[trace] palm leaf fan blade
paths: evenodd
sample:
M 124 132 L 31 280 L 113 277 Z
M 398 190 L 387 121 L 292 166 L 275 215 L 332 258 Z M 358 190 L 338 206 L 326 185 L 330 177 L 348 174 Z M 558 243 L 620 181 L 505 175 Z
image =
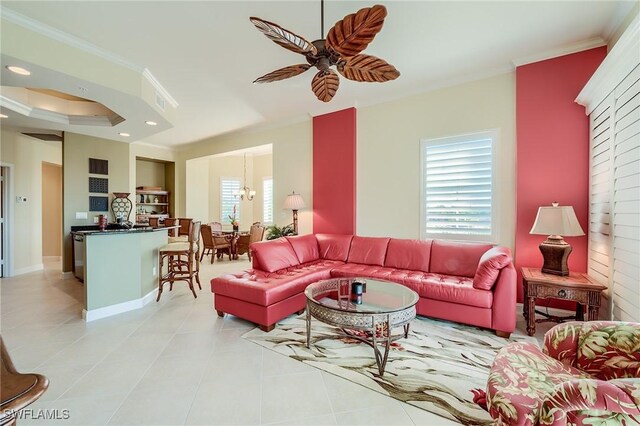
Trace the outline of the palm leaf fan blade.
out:
M 273 82 L 293 77 L 302 73 L 309 69 L 311 65 L 305 64 L 294 65 L 285 67 L 271 72 L 260 77 L 256 79 L 253 83 L 264 83 Z
M 288 50 L 304 55 L 308 53 L 317 54 L 317 48 L 312 44 L 302 37 L 281 27 L 277 24 L 254 17 L 250 17 L 250 20 L 258 30 L 262 32 L 266 37 Z
M 338 66 L 338 70 L 346 79 L 362 82 L 384 82 L 396 79 L 401 74 L 394 66 L 381 59 L 371 55 L 359 54 L 349 58 L 342 62 Z
M 318 99 L 324 102 L 329 102 L 334 96 L 338 89 L 339 83 L 339 78 L 337 74 L 331 70 L 325 71 L 319 71 L 314 77 L 311 84 L 312 90 Z
M 335 24 L 330 30 L 327 36 L 326 45 L 337 52 L 346 57 L 350 57 L 360 53 L 364 50 L 382 28 L 387 12 L 385 7 L 381 5 L 375 5 L 370 8 L 364 8 L 353 14 L 349 14 Z

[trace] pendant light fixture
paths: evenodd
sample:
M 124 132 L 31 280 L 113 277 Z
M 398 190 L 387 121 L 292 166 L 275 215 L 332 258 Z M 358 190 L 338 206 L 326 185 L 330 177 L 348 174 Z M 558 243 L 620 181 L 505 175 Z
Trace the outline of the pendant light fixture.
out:
M 244 174 L 243 187 L 239 190 L 232 193 L 235 198 L 239 198 L 240 200 L 244 200 L 245 198 L 249 201 L 253 200 L 256 194 L 256 190 L 251 190 L 246 184 L 247 180 L 246 179 L 246 152 L 244 155 Z

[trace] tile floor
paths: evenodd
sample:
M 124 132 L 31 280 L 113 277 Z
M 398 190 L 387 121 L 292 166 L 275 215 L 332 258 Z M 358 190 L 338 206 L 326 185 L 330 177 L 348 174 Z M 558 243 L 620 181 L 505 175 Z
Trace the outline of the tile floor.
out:
M 201 278 L 203 288 L 195 300 L 185 286 L 176 283 L 173 292 L 165 291 L 159 303 L 152 302 L 142 309 L 86 324 L 81 318 L 83 287 L 76 279 L 63 279 L 59 262 L 46 263 L 46 270 L 1 280 L 0 330 L 16 367 L 23 372 L 33 371 L 47 375 L 51 386 L 40 400 L 29 407 L 36 413 L 41 409 L 56 410 L 60 420 L 28 419 L 19 420 L 19 424 L 50 425 L 123 425 L 127 424 L 172 425 L 284 424 L 297 425 L 446 425 L 452 422 L 280 355 L 244 340 L 240 336 L 255 326 L 234 317 L 219 318 L 214 311 L 208 281 L 217 275 L 250 267 L 248 261 L 225 261 L 213 264 L 203 263 Z M 538 327 L 537 337 L 541 336 L 550 326 Z M 519 314 L 518 329 L 524 330 L 523 319 Z

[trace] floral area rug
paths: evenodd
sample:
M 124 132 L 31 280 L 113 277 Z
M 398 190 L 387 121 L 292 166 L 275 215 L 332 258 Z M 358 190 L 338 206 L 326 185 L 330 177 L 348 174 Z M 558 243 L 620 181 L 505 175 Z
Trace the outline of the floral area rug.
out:
M 267 348 L 399 400 L 465 425 L 492 424 L 491 417 L 479 404 L 474 402 L 474 394 L 486 388 L 489 371 L 498 350 L 510 341 L 524 341 L 537 342 L 534 338 L 513 334 L 510 340 L 497 337 L 493 332 L 465 325 L 419 317 L 412 322 L 408 338 L 396 341 L 391 348 L 384 375 L 380 377 L 372 348 L 366 344 L 346 337 L 342 339 L 327 339 L 322 336 L 336 336 L 338 330 L 313 319 L 311 347 L 307 350 L 305 316 L 284 318 L 271 333 L 264 333 L 258 327 L 242 337 Z M 393 333 L 402 332 L 401 327 Z

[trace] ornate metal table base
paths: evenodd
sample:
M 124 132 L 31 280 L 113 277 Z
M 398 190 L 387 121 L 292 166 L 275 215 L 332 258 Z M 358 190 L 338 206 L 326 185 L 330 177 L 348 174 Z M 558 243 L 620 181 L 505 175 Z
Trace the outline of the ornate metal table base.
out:
M 306 318 L 307 348 L 310 348 L 311 336 L 311 318 L 313 317 L 324 323 L 334 326 L 342 330 L 342 334 L 331 336 L 321 336 L 317 340 L 325 339 L 354 338 L 372 347 L 380 376 L 384 375 L 386 365 L 390 348 L 392 342 L 408 336 L 410 323 L 416 316 L 415 305 L 403 310 L 387 313 L 376 314 L 368 313 L 342 312 L 329 309 L 307 300 Z M 403 326 L 404 333 L 395 336 L 391 334 L 392 328 Z M 355 334 L 349 330 L 359 330 L 371 334 L 371 339 Z M 381 326 L 381 337 L 377 337 L 377 325 Z M 384 346 L 384 354 L 380 349 L 379 344 Z

